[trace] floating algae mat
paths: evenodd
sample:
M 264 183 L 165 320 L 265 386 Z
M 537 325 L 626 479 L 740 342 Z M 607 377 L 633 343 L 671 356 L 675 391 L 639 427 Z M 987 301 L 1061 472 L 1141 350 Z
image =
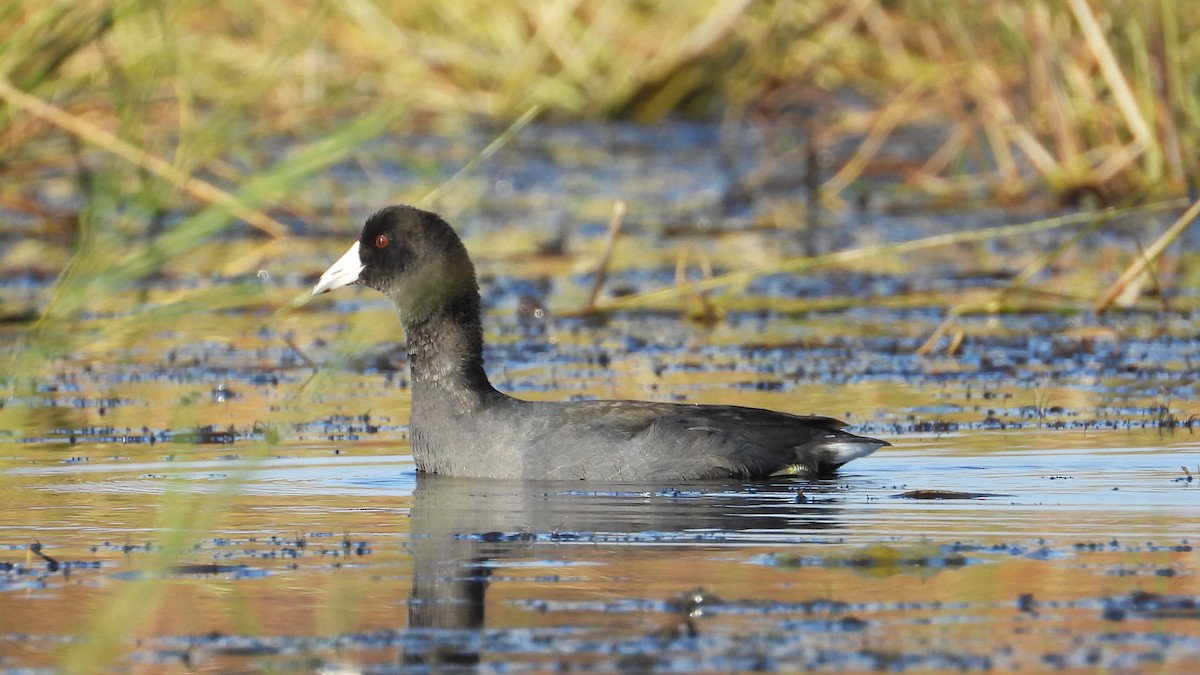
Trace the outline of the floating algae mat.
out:
M 457 207 L 454 217 L 481 269 L 490 372 L 498 387 L 530 399 L 640 398 L 738 404 L 839 416 L 856 430 L 894 443 L 828 479 L 676 484 L 516 483 L 417 475 L 408 454 L 406 361 L 390 304 L 376 294 L 352 291 L 277 314 L 341 251 L 376 203 L 353 203 L 354 220 L 321 216 L 281 248 L 239 231 L 205 245 L 152 281 L 100 297 L 71 325 L 79 346 L 7 378 L 0 415 L 0 670 L 110 664 L 117 670 L 149 671 L 490 669 L 845 670 L 1185 670 L 1200 657 L 1196 532 L 1200 463 L 1194 371 L 1200 352 L 1194 293 L 1180 271 L 1166 307 L 1116 312 L 1102 321 L 1029 299 L 1022 312 L 959 316 L 933 352 L 916 353 L 956 306 L 990 298 L 1055 241 L 1049 234 L 757 278 L 732 295 L 685 293 L 666 303 L 593 317 L 571 314 L 587 301 L 614 197 L 630 205 L 600 302 L 702 278 L 702 259 L 718 274 L 800 256 L 807 242 L 765 216 L 787 205 L 786 189 L 730 214 L 706 211 L 727 181 L 720 165 L 704 163 L 714 139 L 693 127 L 617 131 L 600 168 L 576 130 L 546 128 L 467 181 L 483 203 Z M 819 241 L 832 250 L 1033 219 L 1029 214 L 921 214 L 885 204 L 865 211 L 827 214 Z M 28 246 L 44 246 L 47 260 L 67 256 L 16 225 L 7 232 L 0 276 L 0 359 L 28 359 L 27 324 L 49 293 L 56 274 L 29 263 Z M 1129 248 L 1127 236 L 1097 232 L 1040 286 L 1077 283 L 1073 269 Z M 172 313 L 179 300 L 229 286 L 245 301 Z M 369 180 L 350 166 L 335 173 L 349 194 Z M 383 164 L 402 189 L 408 172 Z

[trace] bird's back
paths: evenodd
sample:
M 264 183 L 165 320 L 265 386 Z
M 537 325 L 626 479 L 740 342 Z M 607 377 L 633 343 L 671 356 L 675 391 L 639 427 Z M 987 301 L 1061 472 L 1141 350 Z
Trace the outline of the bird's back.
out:
M 529 429 L 522 470 L 525 478 L 574 478 L 596 480 L 679 480 L 727 477 L 753 478 L 788 472 L 828 474 L 850 460 L 867 455 L 886 443 L 843 432 L 844 423 L 828 417 L 801 416 L 746 407 L 634 401 L 528 402 L 514 400 L 523 417 L 540 420 L 539 429 Z

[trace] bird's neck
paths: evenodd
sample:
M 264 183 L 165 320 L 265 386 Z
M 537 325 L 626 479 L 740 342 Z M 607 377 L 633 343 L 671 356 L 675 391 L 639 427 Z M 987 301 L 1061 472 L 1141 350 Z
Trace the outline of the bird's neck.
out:
M 405 327 L 414 403 L 449 400 L 455 411 L 464 412 L 474 409 L 488 396 L 495 392 L 485 373 L 483 359 L 483 335 L 480 317 L 480 300 L 477 292 L 464 294 L 454 301 L 436 309 L 424 316 L 407 321 Z

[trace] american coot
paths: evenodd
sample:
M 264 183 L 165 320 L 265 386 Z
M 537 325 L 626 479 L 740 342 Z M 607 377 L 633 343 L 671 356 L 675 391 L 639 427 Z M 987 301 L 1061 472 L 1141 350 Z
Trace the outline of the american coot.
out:
M 415 462 L 421 471 L 459 476 L 528 479 L 581 479 L 611 481 L 667 481 L 727 477 L 759 478 L 779 473 L 826 474 L 889 443 L 844 432 L 843 423 L 828 417 L 795 415 L 745 407 L 628 401 L 531 402 L 513 398 L 492 387 L 484 371 L 480 296 L 472 263 L 461 240 L 440 216 L 408 206 L 391 206 L 369 217 L 357 242 L 321 276 L 313 291 L 315 295 L 354 283 L 385 293 L 397 306 L 406 335 L 412 386 L 410 437 Z

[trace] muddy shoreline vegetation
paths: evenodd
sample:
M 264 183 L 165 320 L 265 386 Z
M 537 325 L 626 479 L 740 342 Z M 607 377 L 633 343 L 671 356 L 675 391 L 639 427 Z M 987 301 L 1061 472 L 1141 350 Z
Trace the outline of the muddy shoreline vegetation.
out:
M 866 206 L 935 210 L 1008 205 L 1015 220 L 1065 210 L 1085 231 L 1116 227 L 1151 210 L 1180 215 L 1196 181 L 1194 157 L 1200 156 L 1200 87 L 1188 69 L 1200 50 L 1194 16 L 1178 3 L 991 3 L 981 8 L 940 7 L 926 2 L 764 3 L 728 0 L 706 5 L 643 4 L 594 6 L 590 3 L 496 9 L 480 1 L 447 9 L 422 2 L 385 10 L 365 1 L 335 7 L 294 2 L 261 8 L 13 3 L 0 18 L 5 184 L 0 194 L 13 237 L 35 236 L 64 244 L 69 253 L 26 272 L 63 275 L 51 300 L 36 308 L 40 318 L 71 317 L 94 293 L 146 278 L 218 233 L 240 232 L 280 239 L 308 233 L 311 222 L 345 218 L 357 198 L 334 184 L 311 189 L 339 165 L 374 165 L 370 145 L 385 136 L 447 133 L 467 127 L 508 140 L 530 122 L 710 120 L 760 136 L 752 148 L 735 132 L 715 149 L 725 154 L 728 186 L 709 203 L 675 215 L 683 221 L 749 212 L 755 223 L 818 239 L 822 213 Z M 1106 283 L 1093 300 L 1103 312 L 1133 283 L 1154 283 L 1152 264 L 1196 215 L 1190 212 L 1166 232 L 1130 234 L 1127 251 L 1095 274 Z M 384 195 L 444 208 L 473 197 L 445 191 L 446 169 L 411 151 L 398 158 L 402 170 L 427 177 Z M 1013 279 L 1018 289 L 1066 253 L 1055 249 Z M 450 173 L 491 154 L 462 148 Z M 781 269 L 739 271 L 743 276 L 802 270 L 814 262 Z M 780 186 L 804 198 L 769 204 Z M 804 247 L 808 256 L 833 252 L 817 240 Z M 934 246 L 985 236 L 963 231 Z M 592 221 L 603 214 L 581 209 L 578 218 Z M 6 262 L 29 265 L 36 251 Z M 867 250 L 862 258 L 902 252 Z

